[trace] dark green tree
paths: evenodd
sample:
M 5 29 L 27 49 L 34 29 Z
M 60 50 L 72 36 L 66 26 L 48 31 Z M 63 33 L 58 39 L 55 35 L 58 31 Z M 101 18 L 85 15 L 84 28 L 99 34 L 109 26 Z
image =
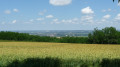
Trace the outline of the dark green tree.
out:
M 111 27 L 107 27 L 101 30 L 95 29 L 94 29 L 93 33 L 92 33 L 88 35 L 88 39 L 90 43 L 103 44 L 118 44 L 120 40 L 120 32 L 115 29 L 117 28 Z
M 117 1 L 120 2 L 120 0 Z M 114 2 L 115 0 L 112 1 Z

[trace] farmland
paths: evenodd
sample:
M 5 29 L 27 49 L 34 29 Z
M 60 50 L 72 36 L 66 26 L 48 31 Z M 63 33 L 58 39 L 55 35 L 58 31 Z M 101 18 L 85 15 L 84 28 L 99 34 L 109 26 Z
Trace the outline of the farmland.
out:
M 9 62 L 11 62 L 16 59 L 21 60 L 23 60 L 27 58 L 45 58 L 47 57 L 58 58 L 62 60 L 81 60 L 79 59 L 86 61 L 86 60 L 91 61 L 103 60 L 101 59 L 106 58 L 112 59 L 119 58 L 120 58 L 120 45 L 109 45 L 99 44 L 101 45 L 95 44 L 76 44 L 68 43 L 70 44 L 66 43 L 52 43 L 36 42 L 0 42 L 0 65 L 5 65 Z

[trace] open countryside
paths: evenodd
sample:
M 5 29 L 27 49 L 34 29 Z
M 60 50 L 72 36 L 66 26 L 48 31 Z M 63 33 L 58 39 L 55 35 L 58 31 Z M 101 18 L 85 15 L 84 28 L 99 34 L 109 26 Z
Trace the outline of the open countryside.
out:
M 80 60 L 87 61 L 95 61 L 99 60 L 100 63 L 102 59 L 105 58 L 113 59 L 120 58 L 120 45 L 116 45 L 112 44 L 114 45 L 95 44 L 76 44 L 70 43 L 72 44 L 68 43 L 53 43 L 37 42 L 0 42 L 0 54 L 1 52 L 0 57 L 3 57 L 1 58 L 0 58 L 1 62 L 0 63 L 4 65 L 5 65 L 9 62 L 11 62 L 16 59 L 21 60 L 23 60 L 27 58 L 36 58 L 34 57 L 41 58 L 50 57 L 55 58 L 59 58 L 64 62 L 68 60 L 70 60 L 75 59 L 72 61 L 74 64 L 74 61 L 78 61 L 78 64 Z
M 0 67 L 120 67 L 120 0 L 67 0 L 0 0 Z

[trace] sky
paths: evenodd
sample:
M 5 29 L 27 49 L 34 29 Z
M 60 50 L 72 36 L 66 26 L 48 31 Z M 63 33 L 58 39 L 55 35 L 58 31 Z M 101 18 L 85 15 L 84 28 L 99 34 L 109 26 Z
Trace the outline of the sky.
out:
M 101 29 L 107 27 L 112 27 L 110 26 L 117 28 L 119 31 L 120 29 L 120 2 L 119 4 L 117 0 L 113 3 L 113 1 L 111 0 L 0 0 L 0 31 L 20 30 L 92 30 L 95 28 Z

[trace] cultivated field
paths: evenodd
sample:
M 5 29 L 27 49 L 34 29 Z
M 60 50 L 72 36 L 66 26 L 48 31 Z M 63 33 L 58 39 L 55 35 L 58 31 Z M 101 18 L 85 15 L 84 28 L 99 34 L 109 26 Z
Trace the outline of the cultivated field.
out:
M 59 58 L 63 60 L 72 60 L 70 59 L 79 60 L 79 59 L 86 60 L 92 60 L 92 61 L 96 60 L 100 60 L 104 58 L 111 58 L 109 59 L 116 58 L 120 58 L 120 45 L 106 45 L 90 44 L 72 44 L 68 43 L 70 44 L 64 43 L 50 43 L 34 42 L 0 42 L 0 62 L 1 66 L 3 64 L 7 64 L 5 63 L 10 62 L 16 59 L 21 60 L 23 60 L 27 58 L 33 58 L 37 57 L 42 58 L 48 57 Z

